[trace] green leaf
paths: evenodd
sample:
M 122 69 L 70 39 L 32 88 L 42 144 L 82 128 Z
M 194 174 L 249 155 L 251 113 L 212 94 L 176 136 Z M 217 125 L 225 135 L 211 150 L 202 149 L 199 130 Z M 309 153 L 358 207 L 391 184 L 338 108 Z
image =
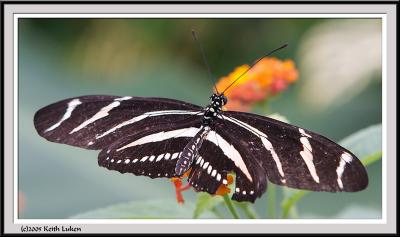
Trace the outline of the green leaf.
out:
M 214 212 L 214 210 L 213 209 L 218 205 L 223 202 L 223 198 L 220 196 L 213 196 L 207 193 L 203 192 L 197 194 L 197 200 L 193 216 L 193 218 L 199 218 L 199 216 L 208 211 L 210 211 Z
M 381 159 L 382 155 L 382 124 L 377 124 L 363 129 L 356 132 L 345 138 L 338 143 L 346 148 L 356 155 L 360 159 L 362 163 L 366 166 L 370 165 Z M 294 192 L 290 191 L 290 192 L 284 191 L 286 192 L 285 199 L 281 202 L 282 212 L 282 218 L 287 218 L 292 210 L 295 206 L 297 202 L 307 194 L 313 192 L 302 190 L 298 190 Z
M 165 200 L 161 199 L 161 200 L 133 201 L 114 205 L 103 208 L 97 209 L 83 213 L 70 217 L 74 219 L 187 219 L 192 218 L 192 214 L 195 208 L 195 204 L 187 201 L 183 204 L 179 204 L 174 200 Z M 215 215 L 211 212 L 209 213 L 205 213 L 201 218 L 215 218 Z
M 267 200 L 268 198 L 267 212 L 267 216 L 271 219 L 275 219 L 276 217 L 276 201 L 277 195 L 276 190 L 277 188 L 275 184 L 269 183 L 268 186 L 269 186 L 268 189 Z
M 382 124 L 378 124 L 363 129 L 356 132 L 340 141 L 339 144 L 348 149 L 358 157 L 362 160 L 373 154 L 377 153 L 382 151 Z
M 274 114 L 266 115 L 271 118 L 282 122 L 289 123 L 289 120 L 284 116 L 278 113 L 272 113 Z

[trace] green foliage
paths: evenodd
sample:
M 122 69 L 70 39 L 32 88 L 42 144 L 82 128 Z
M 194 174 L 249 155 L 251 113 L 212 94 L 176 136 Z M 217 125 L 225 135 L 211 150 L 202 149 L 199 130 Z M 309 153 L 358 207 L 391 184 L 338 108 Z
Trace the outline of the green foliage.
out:
M 223 202 L 223 198 L 220 196 L 213 196 L 207 193 L 203 192 L 199 193 L 198 192 L 196 206 L 194 211 L 193 218 L 199 218 L 199 216 L 208 211 L 210 211 L 214 210 L 214 208 Z
M 309 192 L 308 191 L 300 190 L 293 190 L 285 189 L 284 191 L 286 198 L 282 201 L 281 205 L 282 211 L 282 218 L 286 218 L 289 216 L 290 212 L 293 208 L 295 208 L 296 203 Z
M 69 218 L 76 219 L 188 219 L 192 218 L 192 214 L 195 209 L 194 203 L 186 202 L 182 205 L 177 203 L 170 199 L 169 200 L 155 199 L 157 200 L 138 201 L 134 201 L 113 205 L 103 208 L 98 209 L 83 213 L 71 217 Z M 211 213 L 198 213 L 203 218 L 215 218 L 216 216 Z
M 376 125 L 373 125 L 354 133 L 340 141 L 339 144 L 353 152 L 357 156 L 363 161 L 369 156 L 378 152 L 382 152 L 382 127 L 381 123 Z
M 254 219 L 258 218 L 258 214 L 257 213 L 254 209 L 251 203 L 243 202 L 234 202 L 236 206 L 240 208 L 249 219 Z
M 226 193 L 223 197 L 226 205 L 228 209 L 232 215 L 234 219 L 240 219 L 240 217 L 235 208 L 233 205 L 233 203 L 230 198 Z

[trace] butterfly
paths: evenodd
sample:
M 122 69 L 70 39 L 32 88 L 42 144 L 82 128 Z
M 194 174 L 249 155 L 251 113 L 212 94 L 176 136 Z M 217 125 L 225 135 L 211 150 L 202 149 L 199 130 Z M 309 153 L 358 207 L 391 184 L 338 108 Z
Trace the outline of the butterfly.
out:
M 221 93 L 213 93 L 207 106 L 203 107 L 174 99 L 121 96 L 95 95 L 70 98 L 49 105 L 37 111 L 34 117 L 34 125 L 39 135 L 52 142 L 61 143 L 92 150 L 100 150 L 97 164 L 110 170 L 157 178 L 181 177 L 187 172 L 190 185 L 197 191 L 215 194 L 219 186 L 228 184 L 227 175 L 235 172 L 235 188 L 232 196 L 232 200 L 253 202 L 267 190 L 267 181 L 292 188 L 317 191 L 338 192 L 353 192 L 365 189 L 368 184 L 367 172 L 357 157 L 348 150 L 325 137 L 309 130 L 256 114 L 223 110 L 223 106 L 229 102 L 224 93 L 228 88 Z

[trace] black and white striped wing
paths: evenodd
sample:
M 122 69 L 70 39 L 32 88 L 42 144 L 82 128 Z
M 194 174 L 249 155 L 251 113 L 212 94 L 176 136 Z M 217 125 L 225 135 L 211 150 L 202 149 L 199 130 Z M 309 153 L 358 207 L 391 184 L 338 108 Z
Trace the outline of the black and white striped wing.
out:
M 165 177 L 169 178 L 178 176 L 175 171 L 178 161 L 185 148 L 190 142 L 203 128 L 200 119 L 196 119 L 189 122 L 176 125 L 174 129 L 158 128 L 144 131 L 138 134 L 122 137 L 100 152 L 98 161 L 100 166 L 123 173 L 130 173 L 156 178 Z M 248 180 L 254 173 L 252 163 L 245 164 L 240 152 L 234 147 L 230 145 L 231 141 L 225 139 L 215 131 L 211 130 L 205 138 L 197 156 L 190 167 L 188 182 L 192 185 L 195 190 L 207 192 L 214 195 L 218 188 L 222 184 L 227 184 L 227 174 L 234 171 L 237 175 L 236 186 L 245 190 L 251 184 Z M 250 195 L 246 195 L 235 197 L 239 194 L 234 195 L 234 199 L 242 201 L 254 201 L 256 196 L 255 191 L 257 187 L 248 189 Z M 257 196 L 261 196 L 266 187 L 258 189 Z
M 215 193 L 221 184 L 227 184 L 227 174 L 234 172 L 236 176 L 235 185 L 235 191 L 231 199 L 239 201 L 247 201 L 254 202 L 256 198 L 261 196 L 266 191 L 266 181 L 256 178 L 260 175 L 263 175 L 264 171 L 256 162 L 253 162 L 252 157 L 237 142 L 241 138 L 233 138 L 226 133 L 223 128 L 219 129 L 215 127 L 210 131 L 199 152 L 201 154 L 192 165 L 192 171 L 189 176 L 189 183 L 198 191 L 205 191 L 211 194 Z
M 290 187 L 318 191 L 358 191 L 364 189 L 368 183 L 367 173 L 361 163 L 352 153 L 321 135 L 272 119 L 253 114 L 227 111 L 222 114 L 222 118 L 216 120 L 211 127 L 203 123 L 203 109 L 198 106 L 176 100 L 156 98 L 103 96 L 84 96 L 64 100 L 42 108 L 35 114 L 34 123 L 39 134 L 50 141 L 91 149 L 101 149 L 98 161 L 99 165 L 123 173 L 148 176 L 152 178 L 180 176 L 190 168 L 188 181 L 198 191 L 205 191 L 213 195 L 221 184 L 227 184 L 227 174 L 233 171 L 236 175 L 235 188 L 232 199 L 239 201 L 248 201 L 253 202 L 265 192 L 268 178 L 273 183 Z
M 158 128 L 145 131 L 141 133 L 121 138 L 104 149 L 100 152 L 98 161 L 100 166 L 123 173 L 132 173 L 136 175 L 141 175 L 153 178 L 166 177 L 168 178 L 180 176 L 176 174 L 175 170 L 177 163 L 185 148 L 202 128 L 200 118 L 189 122 L 180 124 L 169 130 Z M 212 129 L 204 140 L 198 154 L 190 167 L 188 180 L 195 190 L 207 192 L 211 194 L 215 193 L 221 184 L 227 184 L 227 174 L 234 171 L 241 172 L 239 168 L 242 164 L 233 155 L 235 155 L 234 148 L 230 146 L 228 142 L 217 134 Z
M 266 177 L 273 183 L 294 188 L 311 190 L 316 191 L 325 191 L 334 192 L 345 191 L 352 192 L 364 189 L 368 184 L 368 177 L 364 167 L 354 154 L 332 141 L 320 135 L 304 129 L 269 118 L 253 114 L 247 113 L 227 111 L 223 113 L 223 120 L 219 119 L 217 123 L 217 128 L 225 133 L 222 135 L 230 138 L 232 145 L 241 148 L 245 158 L 244 163 L 255 163 L 252 165 L 257 167 L 258 174 L 252 174 L 253 186 L 258 193 L 257 185 L 261 184 L 263 189 Z
M 55 103 L 45 107 L 36 112 L 34 119 L 34 124 L 36 129 L 40 135 L 50 141 L 72 145 L 88 149 L 101 149 L 107 147 L 116 140 L 124 136 L 138 134 L 145 130 L 153 129 L 162 123 L 166 127 L 172 127 L 176 124 L 190 120 L 201 115 L 202 108 L 198 106 L 184 102 L 175 100 L 162 98 L 124 97 L 100 95 L 96 96 L 85 96 L 67 99 Z
M 132 173 L 136 175 L 141 175 L 153 178 L 168 177 L 166 178 L 176 177 L 175 170 L 176 164 L 185 146 L 201 128 L 201 119 L 196 119 L 189 122 L 177 124 L 173 129 L 162 126 L 136 134 L 123 137 L 111 144 L 100 152 L 98 161 L 99 165 L 110 170 L 115 170 L 124 173 Z

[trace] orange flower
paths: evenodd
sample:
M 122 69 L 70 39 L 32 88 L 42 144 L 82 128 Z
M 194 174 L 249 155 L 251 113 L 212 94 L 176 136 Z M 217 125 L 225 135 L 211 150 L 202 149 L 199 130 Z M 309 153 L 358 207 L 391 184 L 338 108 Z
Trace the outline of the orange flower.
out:
M 298 72 L 293 61 L 289 60 L 282 61 L 275 58 L 264 58 L 238 80 L 229 90 L 224 93 L 228 99 L 228 103 L 225 108 L 229 110 L 245 111 L 249 110 L 252 105 L 256 102 L 261 101 L 273 96 L 286 89 L 288 85 L 296 81 L 298 77 Z M 242 66 L 235 68 L 235 70 L 227 76 L 220 79 L 216 86 L 218 91 L 222 91 L 226 88 L 249 68 L 249 65 L 242 65 Z
M 179 204 L 183 204 L 184 203 L 184 199 L 182 193 L 182 192 L 187 190 L 190 189 L 191 186 L 188 182 L 187 184 L 183 186 L 182 183 L 182 179 L 186 177 L 187 177 L 190 172 L 190 170 L 180 177 L 174 178 L 169 179 L 174 183 L 177 201 Z M 215 195 L 219 195 L 222 196 L 231 192 L 230 188 L 227 186 L 233 183 L 233 176 L 231 175 L 227 175 L 227 179 L 228 183 L 225 185 L 226 184 L 221 184 L 218 188 L 215 194 Z
M 173 183 L 175 187 L 175 189 L 177 201 L 179 204 L 183 204 L 184 203 L 184 199 L 182 193 L 182 192 L 187 190 L 191 187 L 189 183 L 184 186 L 182 186 L 182 179 L 186 177 L 188 177 L 189 173 L 190 173 L 191 169 L 190 169 L 184 173 L 181 177 L 175 178 L 171 178 L 171 180 Z
M 231 192 L 230 188 L 228 188 L 228 185 L 232 184 L 233 182 L 233 176 L 231 175 L 227 175 L 227 178 L 228 184 L 225 185 L 226 184 L 221 184 L 218 188 L 215 194 L 215 195 L 219 195 L 222 196 Z
M 182 204 L 184 203 L 184 199 L 182 193 L 184 191 L 189 189 L 190 188 L 190 184 L 188 184 L 182 187 L 182 180 L 179 178 L 173 178 L 171 179 L 174 184 L 175 188 L 177 202 L 180 204 Z

